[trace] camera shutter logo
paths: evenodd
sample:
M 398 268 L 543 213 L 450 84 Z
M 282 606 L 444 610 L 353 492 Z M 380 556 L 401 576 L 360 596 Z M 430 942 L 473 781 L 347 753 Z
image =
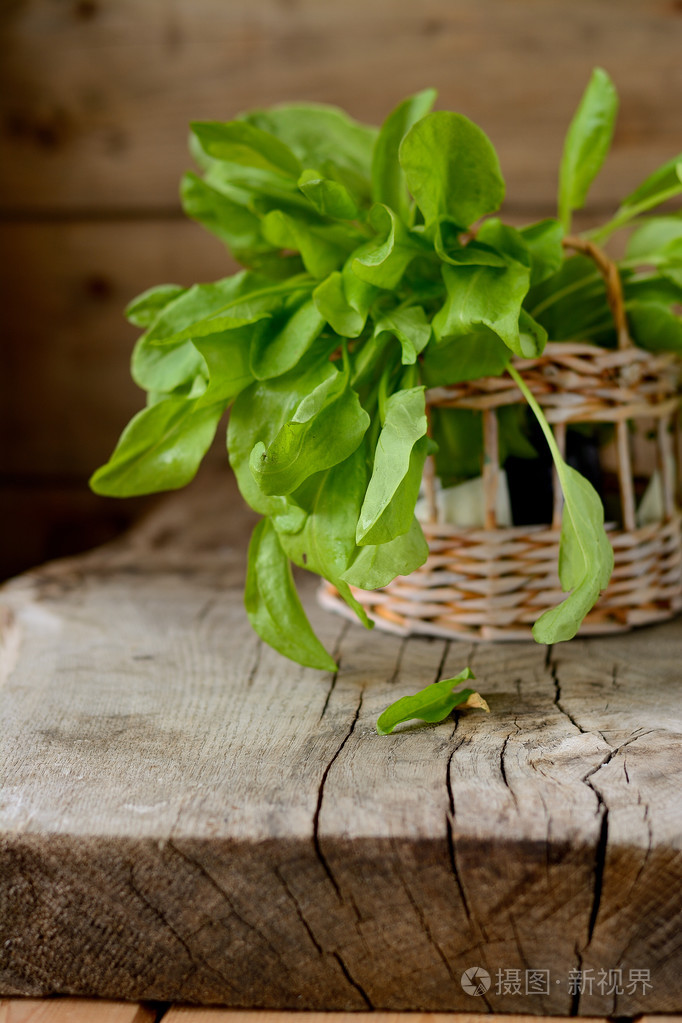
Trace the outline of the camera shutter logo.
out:
M 473 967 L 468 969 L 462 974 L 461 983 L 464 992 L 472 996 L 481 996 L 489 990 L 491 983 L 490 974 L 484 969 L 480 967 Z

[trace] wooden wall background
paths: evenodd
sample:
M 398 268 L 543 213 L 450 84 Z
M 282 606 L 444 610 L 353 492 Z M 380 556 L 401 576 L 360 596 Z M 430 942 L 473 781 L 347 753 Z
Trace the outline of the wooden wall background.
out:
M 0 7 L 0 298 L 3 317 L 0 471 L 3 499 L 1 570 L 8 573 L 50 555 L 90 545 L 120 528 L 141 505 L 96 499 L 86 491 L 87 475 L 107 456 L 123 425 L 141 402 L 128 376 L 128 358 L 136 332 L 122 321 L 121 309 L 133 295 L 156 282 L 212 280 L 233 268 L 219 243 L 182 217 L 177 196 L 178 177 L 191 164 L 185 147 L 189 119 L 229 118 L 244 108 L 299 98 L 340 104 L 360 118 L 377 123 L 402 96 L 431 84 L 440 89 L 439 107 L 461 110 L 483 126 L 497 146 L 508 181 L 508 212 L 519 219 L 551 213 L 562 135 L 593 65 L 604 65 L 616 80 L 622 104 L 614 152 L 592 200 L 592 213 L 614 205 L 619 195 L 662 161 L 682 150 L 682 0 L 262 0 L 2 0 Z

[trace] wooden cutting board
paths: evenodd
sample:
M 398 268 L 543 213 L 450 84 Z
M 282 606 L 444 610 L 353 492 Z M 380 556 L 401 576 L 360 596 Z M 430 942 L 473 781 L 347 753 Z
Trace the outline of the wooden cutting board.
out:
M 271 1009 L 472 1011 L 626 1016 L 682 1010 L 682 621 L 619 636 L 570 642 L 549 650 L 525 643 L 476 646 L 367 632 L 316 608 L 312 577 L 301 588 L 314 625 L 341 662 L 335 677 L 289 663 L 260 643 L 250 629 L 241 603 L 249 517 L 228 478 L 205 476 L 122 541 L 83 557 L 46 566 L 10 583 L 3 592 L 0 782 L 0 996 L 61 994 Z M 391 736 L 376 735 L 375 718 L 390 701 L 471 664 L 492 712 L 469 711 L 438 725 L 408 727 Z

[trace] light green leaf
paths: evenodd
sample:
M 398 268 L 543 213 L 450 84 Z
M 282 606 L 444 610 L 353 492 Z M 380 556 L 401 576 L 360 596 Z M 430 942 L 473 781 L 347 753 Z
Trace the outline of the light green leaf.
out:
M 337 106 L 315 103 L 300 103 L 276 106 L 266 110 L 255 110 L 246 115 L 245 121 L 281 139 L 298 158 L 301 164 L 308 168 L 318 168 L 328 177 L 334 177 L 333 168 L 344 170 L 360 185 L 369 178 L 373 147 L 377 134 L 377 129 L 357 122 Z
M 628 241 L 626 249 L 626 259 L 657 263 L 670 255 L 682 258 L 677 247 L 682 240 L 682 216 L 670 215 L 646 219 L 631 235 Z
M 126 427 L 109 461 L 95 472 L 90 481 L 90 486 L 96 493 L 108 496 L 126 497 L 152 493 L 182 487 L 193 479 L 203 457 L 213 440 L 218 422 L 224 410 L 224 404 L 198 408 L 196 399 L 170 397 L 139 412 Z
M 423 380 L 429 386 L 441 386 L 488 376 L 498 376 L 503 372 L 511 356 L 511 351 L 498 336 L 487 330 L 480 330 L 429 346 L 425 353 L 422 365 Z
M 449 264 L 457 266 L 463 265 L 505 267 L 509 261 L 493 249 L 491 245 L 483 244 L 478 240 L 462 241 L 462 228 L 457 225 L 449 217 L 439 217 L 435 225 L 434 236 L 434 248 L 441 260 Z
M 308 274 L 300 274 L 282 281 L 272 281 L 255 274 L 246 273 L 235 275 L 239 279 L 237 287 L 226 286 L 230 280 L 211 285 L 196 285 L 170 307 L 172 317 L 163 312 L 148 335 L 149 341 L 161 345 L 176 345 L 185 340 L 190 340 L 255 323 L 270 316 L 274 311 L 280 309 L 284 300 L 293 295 L 300 295 L 310 290 L 312 282 Z
M 125 310 L 125 316 L 130 323 L 141 328 L 149 328 L 168 304 L 181 296 L 187 289 L 175 284 L 165 284 L 148 289 L 139 295 L 129 303 Z
M 484 132 L 463 115 L 449 112 L 434 112 L 416 122 L 404 138 L 400 147 L 400 162 L 410 190 L 416 201 L 427 225 L 434 222 L 439 216 L 448 216 L 465 229 L 481 217 L 496 210 L 504 198 L 504 184 L 495 150 Z
M 467 689 L 454 691 L 463 681 L 475 678 L 469 667 L 454 677 L 431 684 L 413 695 L 403 697 L 388 707 L 377 720 L 377 733 L 389 735 L 398 724 L 411 720 L 417 719 L 432 723 L 442 721 L 458 706 L 462 709 L 467 706 L 490 711 L 486 702 L 475 690 Z
M 350 585 L 369 590 L 386 586 L 399 575 L 407 576 L 426 562 L 429 553 L 429 549 L 418 520 L 413 517 L 408 531 L 387 542 L 375 545 L 359 546 L 350 567 L 343 573 L 343 580 Z
M 207 376 L 205 363 L 200 354 L 190 341 L 181 342 L 175 346 L 161 347 L 149 341 L 149 337 L 146 333 L 139 338 L 134 348 L 131 363 L 131 374 L 136 384 L 144 390 L 170 392 L 184 384 L 192 382 L 199 375 Z
M 682 351 L 682 318 L 666 303 L 653 301 L 638 300 L 627 303 L 626 307 L 629 323 L 633 337 L 638 345 L 650 351 Z
M 260 218 L 243 204 L 238 203 L 223 192 L 213 187 L 192 172 L 188 172 L 182 178 L 180 190 L 181 199 L 184 211 L 188 216 L 197 221 L 227 245 L 233 253 L 248 251 L 272 251 L 272 246 L 262 238 Z
M 426 89 L 402 101 L 389 115 L 382 126 L 375 144 L 372 163 L 372 198 L 375 202 L 385 204 L 391 208 L 407 223 L 411 222 L 411 205 L 404 172 L 400 165 L 398 155 L 401 142 L 407 132 L 415 123 L 429 112 L 438 94 L 435 89 Z
M 302 170 L 300 163 L 288 146 L 272 135 L 244 121 L 237 120 L 229 122 L 192 122 L 191 127 L 205 153 L 217 159 L 272 172 L 285 177 L 298 178 Z
M 315 635 L 297 594 L 289 562 L 280 544 L 277 533 L 268 519 L 263 519 L 255 527 L 249 547 L 245 595 L 245 607 L 252 626 L 261 638 L 280 653 L 302 665 L 328 671 L 335 671 L 337 666 Z
M 442 272 L 447 292 L 447 300 L 432 322 L 433 331 L 439 342 L 479 332 L 481 327 L 486 327 L 499 337 L 513 352 L 524 357 L 532 357 L 538 351 L 519 331 L 519 318 L 521 311 L 521 304 L 528 290 L 530 273 L 528 268 L 514 262 L 504 269 L 484 266 L 443 267 Z
M 682 152 L 664 164 L 645 179 L 622 203 L 619 211 L 616 215 L 627 212 L 628 219 L 658 205 L 682 192 Z
M 407 268 L 414 258 L 429 251 L 428 243 L 414 231 L 410 231 L 389 207 L 382 205 L 375 205 L 370 212 L 369 221 L 376 231 L 383 236 L 381 241 L 368 242 L 360 248 L 352 262 L 352 271 L 358 278 L 377 287 L 391 290 L 396 288 Z
M 322 331 L 325 321 L 313 301 L 309 299 L 301 304 L 282 323 L 279 318 L 275 318 L 264 325 L 265 329 L 254 332 L 254 338 L 251 348 L 251 370 L 256 379 L 266 379 L 282 375 L 292 369 L 309 349 Z
M 560 166 L 558 204 L 559 218 L 566 231 L 570 231 L 572 212 L 583 207 L 589 188 L 600 169 L 610 148 L 618 107 L 618 96 L 612 81 L 604 70 L 595 68 L 567 132 Z
M 313 294 L 313 300 L 317 309 L 323 318 L 339 336 L 347 338 L 358 337 L 364 328 L 366 317 L 351 306 L 345 294 L 344 279 L 341 272 L 335 271 L 318 285 Z
M 196 404 L 199 408 L 215 403 L 227 403 L 253 382 L 253 375 L 251 371 L 249 354 L 253 334 L 258 332 L 249 327 L 243 328 L 203 337 L 192 343 L 204 359 L 207 367 L 208 377 L 208 387 Z
M 279 534 L 282 544 L 287 554 L 295 564 L 320 575 L 336 586 L 340 595 L 367 628 L 373 627 L 364 609 L 352 595 L 348 584 L 342 577 L 356 551 L 355 532 L 358 515 L 367 483 L 366 453 L 364 443 L 343 462 L 308 479 L 294 495 L 296 502 L 307 513 L 303 528 Z M 281 520 L 279 516 L 273 521 L 279 530 Z
M 430 340 L 431 334 L 431 327 L 427 320 L 423 306 L 410 306 L 405 308 L 397 308 L 381 317 L 375 325 L 375 337 L 384 331 L 392 334 L 399 340 L 402 350 L 402 363 L 406 365 L 414 364 L 418 354 L 422 352 Z
M 497 217 L 491 217 L 481 224 L 476 233 L 476 242 L 488 246 L 501 256 L 506 264 L 515 261 L 529 268 L 531 264 L 531 258 L 528 246 L 521 232 L 512 226 L 505 224 Z
M 386 401 L 385 419 L 377 442 L 372 473 L 357 524 L 356 541 L 359 545 L 385 543 L 407 532 L 410 527 L 418 494 L 428 443 L 426 436 L 427 426 L 423 386 L 395 392 Z
M 352 220 L 358 217 L 360 212 L 357 204 L 345 186 L 323 176 L 319 172 L 309 168 L 303 172 L 298 181 L 298 187 L 321 215 L 342 220 Z
M 263 219 L 263 235 L 274 245 L 299 252 L 307 271 L 318 279 L 325 277 L 344 263 L 349 253 L 357 246 L 360 236 L 352 229 L 342 224 L 308 222 L 301 218 L 292 216 L 279 210 L 271 210 Z
M 347 372 L 335 372 L 322 382 L 300 402 L 293 415 L 282 427 L 268 446 L 261 442 L 255 445 L 250 457 L 251 471 L 262 492 L 267 495 L 281 495 L 293 493 L 309 476 L 342 462 L 358 447 L 369 425 L 369 416 L 360 405 L 357 393 L 350 387 Z
M 228 425 L 228 448 L 230 460 L 242 496 L 253 509 L 263 515 L 270 515 L 281 506 L 275 499 L 264 494 L 251 473 L 250 458 L 252 450 L 260 443 L 267 448 L 274 440 L 285 423 L 293 416 L 298 405 L 324 381 L 336 376 L 338 372 L 328 360 L 329 352 L 314 345 L 296 368 L 281 376 L 256 382 L 240 393 L 232 408 Z
M 528 248 L 530 256 L 531 276 L 531 286 L 538 284 L 558 271 L 564 261 L 564 253 L 562 242 L 564 231 L 560 221 L 549 218 L 519 229 L 519 233 Z

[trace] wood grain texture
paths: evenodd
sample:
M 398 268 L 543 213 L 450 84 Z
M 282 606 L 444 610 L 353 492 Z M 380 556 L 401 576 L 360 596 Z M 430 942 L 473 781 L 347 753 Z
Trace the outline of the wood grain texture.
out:
M 5 225 L 1 234 L 0 251 L 3 273 L 0 277 L 0 300 L 7 311 L 6 325 L 10 340 L 4 349 L 0 409 L 0 435 L 8 441 L 0 445 L 0 473 L 21 476 L 29 471 L 45 478 L 86 478 L 110 453 L 126 421 L 144 405 L 144 395 L 130 379 L 128 360 L 140 331 L 126 323 L 122 312 L 128 301 L 146 288 L 165 281 L 186 284 L 219 278 L 235 271 L 235 265 L 219 242 L 191 222 L 178 220 L 149 225 L 144 222 Z
M 252 519 L 225 478 L 205 475 L 125 541 L 13 581 L 2 595 L 22 633 L 18 659 L 2 690 L 0 994 L 60 993 L 276 1009 L 474 1011 L 631 1016 L 644 1011 L 675 1012 L 682 1006 L 680 931 L 682 876 L 682 685 L 679 671 L 680 621 L 621 637 L 568 643 L 547 651 L 531 644 L 466 645 L 369 634 L 315 608 L 310 584 L 302 588 L 313 622 L 341 662 L 334 677 L 287 663 L 248 630 L 241 602 L 245 540 Z M 433 727 L 405 727 L 389 738 L 376 735 L 374 721 L 387 702 L 471 663 L 492 713 L 470 712 Z M 649 970 L 650 987 L 611 995 L 597 987 L 599 970 Z M 504 993 L 503 975 L 529 969 L 550 971 L 549 994 Z M 463 992 L 461 974 L 475 965 L 489 970 L 492 986 L 480 999 Z M 570 975 L 581 968 L 593 991 L 571 992 Z
M 349 1023 L 347 1014 L 328 1012 L 322 1013 L 318 1012 L 306 1013 L 305 1017 L 292 1017 L 291 1013 L 227 1010 L 184 1007 L 172 1007 L 164 1017 L 164 1023 Z M 375 1012 L 354 1014 L 352 1023 L 478 1023 L 480 1016 L 468 1013 L 447 1014 L 435 1013 L 394 1013 Z M 518 1014 L 514 1016 L 513 1023 L 549 1023 L 557 1017 L 530 1016 Z M 508 1017 L 490 1013 L 486 1018 L 489 1023 L 510 1023 Z
M 0 1023 L 154 1023 L 155 1013 L 151 1010 L 138 1005 L 113 1002 L 64 998 L 51 1001 L 32 999 L 0 1000 Z
M 165 208 L 177 206 L 177 177 L 187 167 L 186 132 L 190 119 L 227 119 L 246 108 L 296 99 L 337 103 L 368 123 L 379 123 L 397 101 L 422 87 L 437 86 L 442 108 L 458 109 L 480 123 L 498 146 L 513 201 L 536 206 L 553 203 L 557 164 L 564 132 L 593 66 L 604 65 L 614 77 L 622 97 L 622 113 L 612 161 L 594 192 L 594 202 L 608 202 L 680 149 L 679 107 L 682 96 L 682 18 L 677 3 L 622 0 L 617 7 L 592 0 L 522 0 L 511 5 L 505 0 L 425 0 L 348 0 L 343 5 L 314 0 L 201 0 L 55 4 L 47 0 L 5 4 L 0 22 L 0 38 L 4 52 L 0 93 L 0 180 L 4 205 L 27 210 Z

